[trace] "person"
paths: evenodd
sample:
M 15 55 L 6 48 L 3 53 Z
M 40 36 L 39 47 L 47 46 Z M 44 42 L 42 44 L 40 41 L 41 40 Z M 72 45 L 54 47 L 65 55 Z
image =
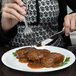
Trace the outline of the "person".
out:
M 29 0 L 28 4 L 28 8 L 27 9 L 25 5 L 24 7 L 24 3 L 26 6 L 26 1 L 24 0 L 12 0 L 8 3 L 5 3 L 2 9 L 1 19 L 0 34 L 1 37 L 0 38 L 4 40 L 3 41 L 2 43 L 5 43 L 9 45 L 18 47 L 21 46 L 35 45 L 46 39 L 52 37 L 50 36 L 58 32 L 59 31 L 64 30 L 65 32 L 66 33 L 60 36 L 51 44 L 49 45 L 61 47 L 72 45 L 71 44 L 69 36 L 69 33 L 75 30 L 76 30 L 76 9 L 75 4 L 76 6 L 76 0 Z M 29 26 L 33 31 L 34 32 L 28 35 L 25 35 L 24 32 L 25 25 L 23 21 L 25 16 L 25 19 L 26 17 Z M 73 12 L 69 14 L 67 14 L 67 4 L 73 11 Z

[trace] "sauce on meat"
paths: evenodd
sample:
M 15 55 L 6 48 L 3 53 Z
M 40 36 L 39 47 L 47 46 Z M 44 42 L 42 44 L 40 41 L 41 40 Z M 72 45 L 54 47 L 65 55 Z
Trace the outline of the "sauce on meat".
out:
M 35 46 L 39 47 L 43 45 L 42 44 L 40 43 Z
M 32 68 L 33 69 L 40 69 L 45 67 L 41 66 L 42 65 L 38 62 L 28 62 L 28 67 Z
M 28 65 L 26 65 L 30 68 L 35 69 L 40 69 L 45 68 L 40 64 L 42 63 L 36 62 L 28 62 Z M 56 68 L 59 67 L 57 63 L 56 65 L 51 66 L 52 68 Z
M 19 59 L 19 62 L 24 63 L 28 63 L 28 60 L 26 59 Z

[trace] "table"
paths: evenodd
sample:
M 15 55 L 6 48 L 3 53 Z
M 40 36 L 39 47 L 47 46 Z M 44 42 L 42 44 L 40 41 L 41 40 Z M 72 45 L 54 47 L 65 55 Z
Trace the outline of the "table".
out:
M 52 72 L 38 73 L 37 73 L 23 72 L 11 69 L 5 66 L 1 61 L 1 56 L 7 51 L 15 47 L 0 47 L 0 76 L 76 76 L 76 60 L 74 64 L 67 68 L 57 71 Z M 76 56 L 76 49 L 75 51 L 76 47 L 76 46 L 69 46 L 68 49 L 74 53 Z

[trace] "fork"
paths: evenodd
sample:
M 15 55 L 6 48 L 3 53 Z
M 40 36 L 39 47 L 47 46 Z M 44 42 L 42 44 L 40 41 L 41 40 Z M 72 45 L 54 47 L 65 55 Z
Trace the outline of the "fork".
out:
M 27 35 L 32 33 L 33 32 L 31 28 L 28 26 L 26 18 L 24 16 L 24 20 L 23 20 L 26 26 L 24 30 L 24 35 Z
M 26 18 L 25 19 L 25 16 L 23 21 L 26 27 L 25 27 L 24 31 L 24 35 L 27 35 L 32 33 L 33 31 L 32 30 L 28 25 Z M 25 5 L 28 9 L 28 4 L 29 0 L 26 0 L 26 4 L 27 5 L 24 4 L 24 7 Z M 25 4 L 25 1 L 23 0 L 23 1 Z

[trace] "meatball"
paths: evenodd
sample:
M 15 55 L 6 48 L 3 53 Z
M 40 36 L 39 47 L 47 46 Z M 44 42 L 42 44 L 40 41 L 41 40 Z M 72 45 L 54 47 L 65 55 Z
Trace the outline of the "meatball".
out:
M 44 49 L 40 49 L 38 50 L 39 52 L 42 56 L 46 56 L 51 53 L 49 50 Z
M 19 62 L 24 63 L 28 63 L 29 62 L 28 58 L 21 58 L 20 57 Z
M 38 50 L 32 50 L 28 52 L 27 56 L 29 60 L 36 61 L 40 60 L 42 58 L 42 54 L 40 54 Z
M 27 48 L 23 48 L 16 51 L 17 57 L 20 58 L 24 58 L 25 57 L 26 58 L 27 57 L 27 53 L 31 50 L 34 50 L 36 48 L 32 47 L 25 47 Z
M 39 59 L 43 58 L 43 56 L 47 56 L 45 55 L 50 54 L 50 51 L 49 51 L 45 49 L 35 49 L 37 50 L 33 50 L 29 51 L 27 56 L 29 60 L 36 61 L 41 60 Z
M 41 60 L 41 65 L 45 67 L 52 67 L 57 66 L 61 63 L 63 62 L 64 58 L 64 56 L 58 53 L 51 53 L 46 56 L 44 56 Z

